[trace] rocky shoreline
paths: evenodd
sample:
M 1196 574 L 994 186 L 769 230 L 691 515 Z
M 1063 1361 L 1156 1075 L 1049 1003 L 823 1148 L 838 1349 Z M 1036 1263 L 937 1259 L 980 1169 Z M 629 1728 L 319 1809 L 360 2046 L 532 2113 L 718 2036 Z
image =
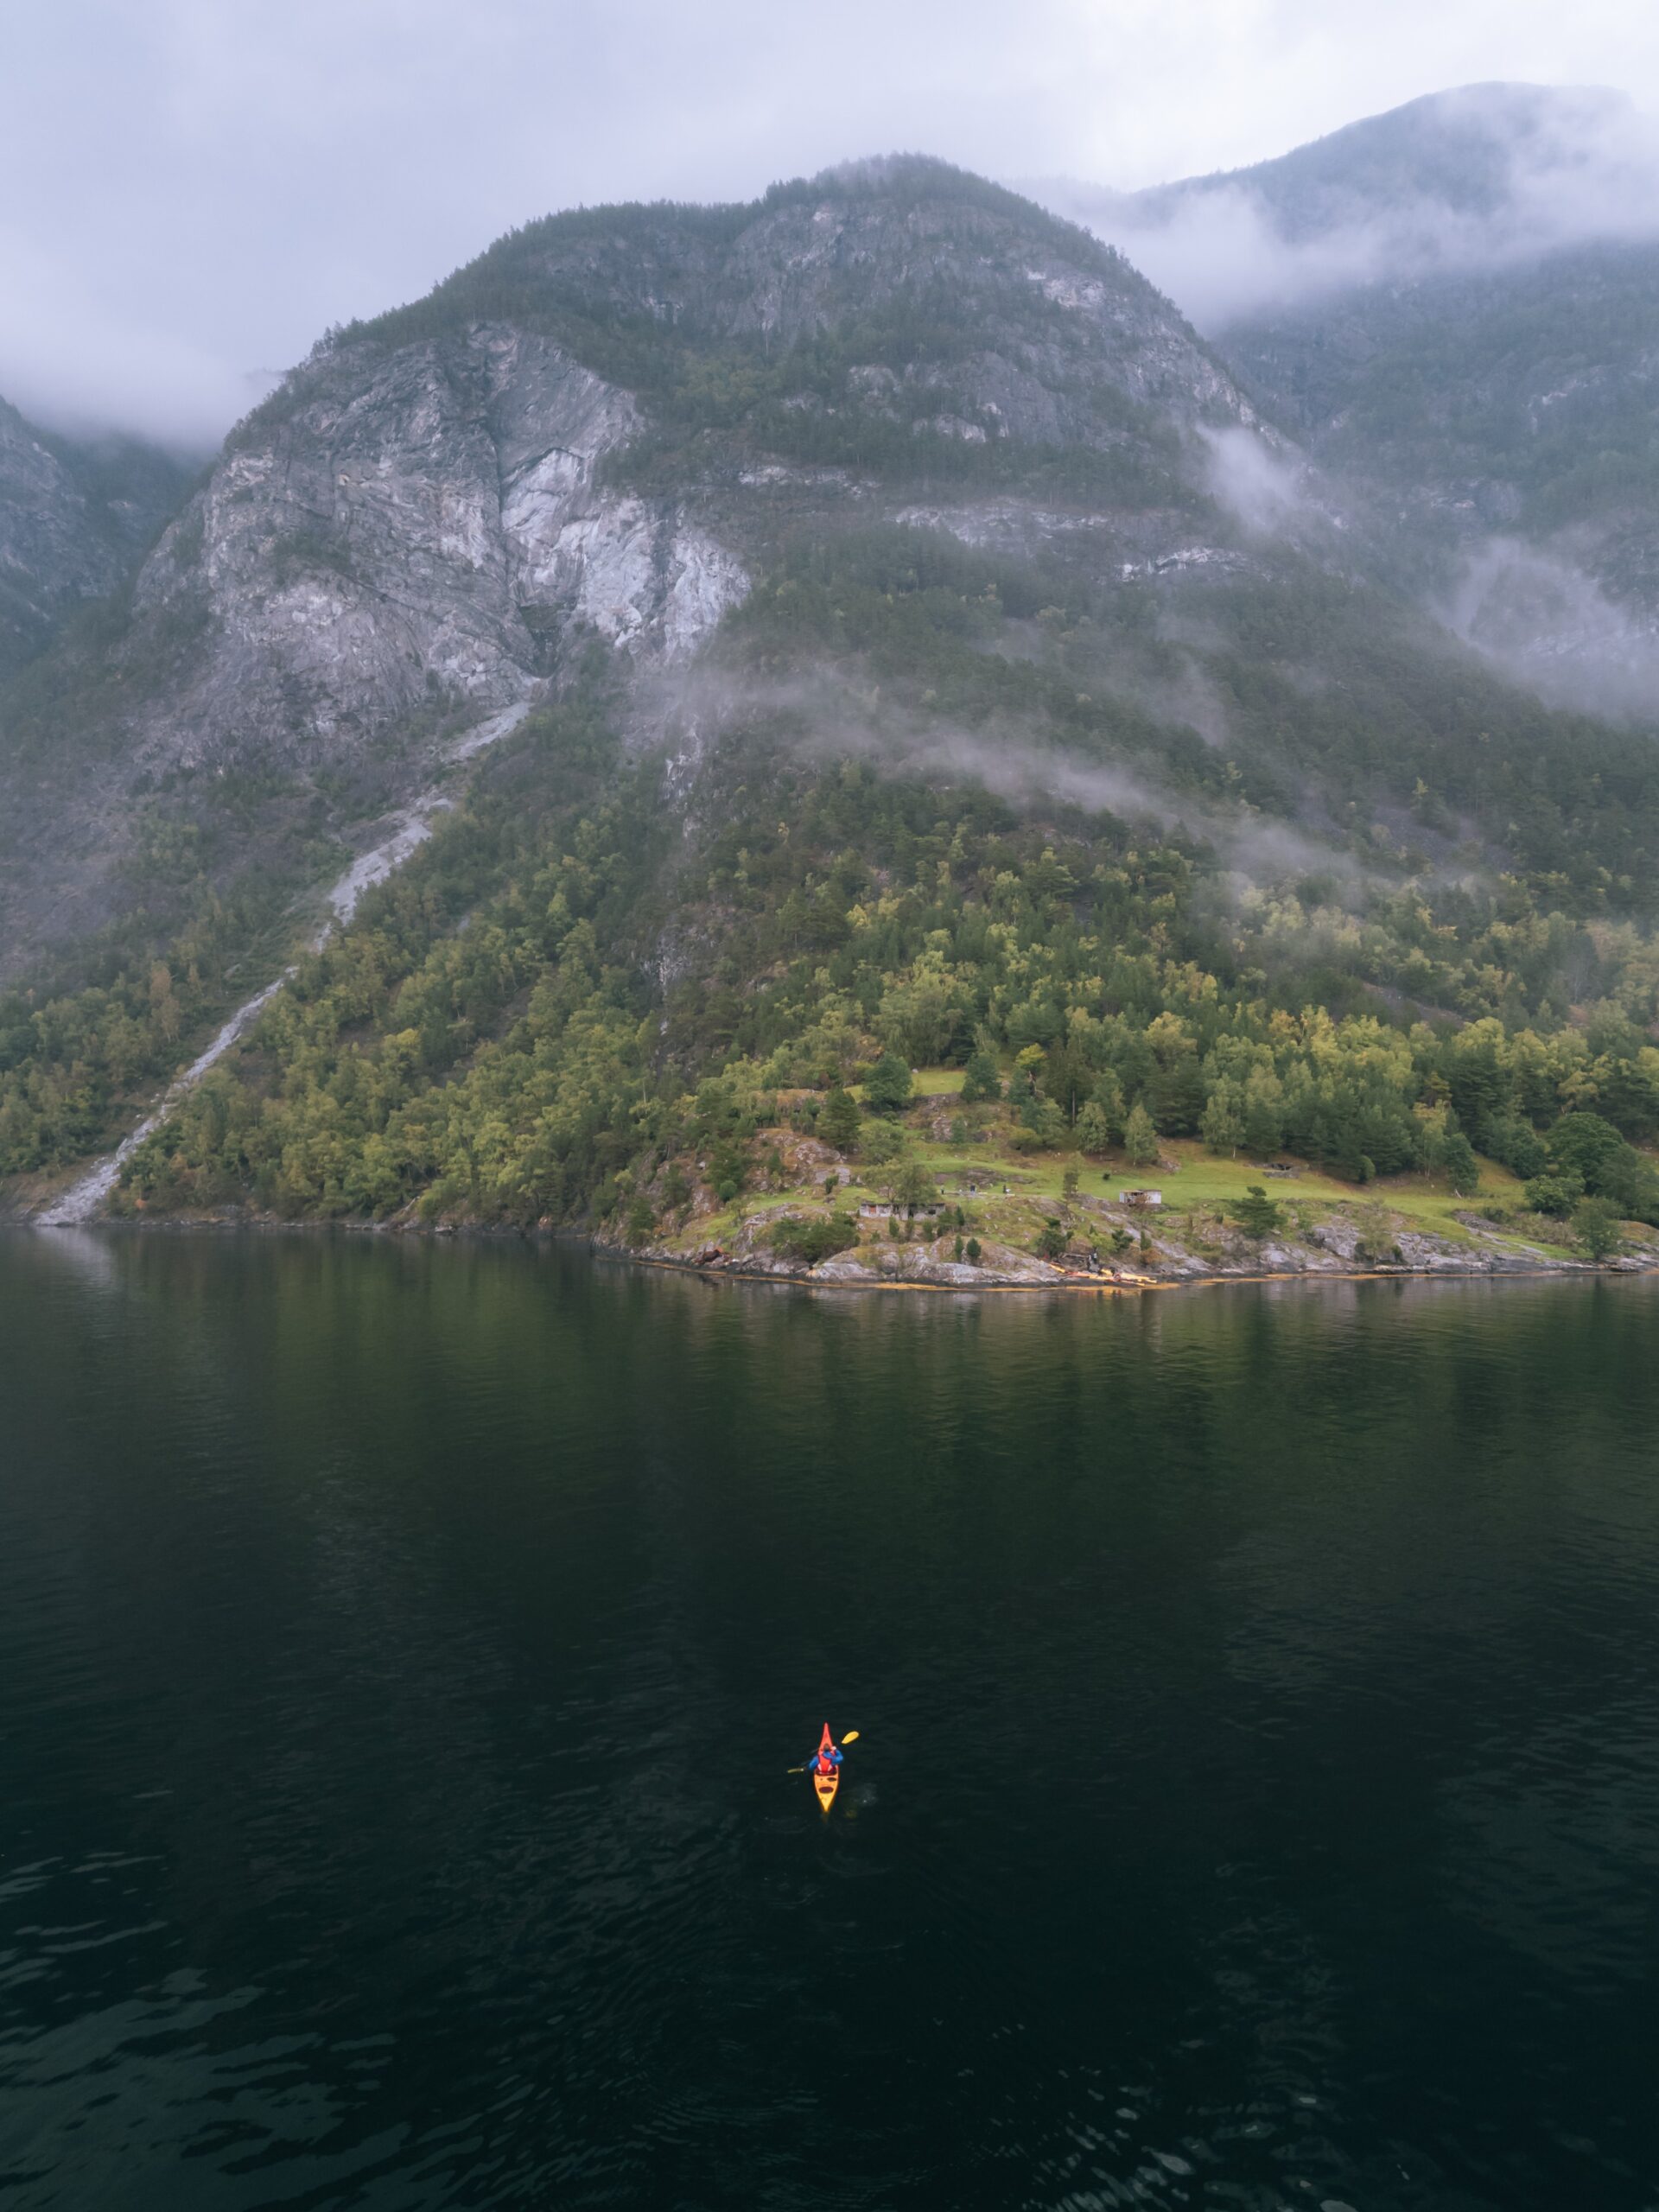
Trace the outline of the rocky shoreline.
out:
M 1268 1281 L 1484 1279 L 1659 1274 L 1659 1249 L 1647 1248 L 1598 1262 L 1537 1251 L 1459 1249 L 1423 1236 L 1410 1241 L 1438 1249 L 1393 1261 L 1328 1251 L 1317 1255 L 1281 1244 L 1265 1244 L 1249 1257 L 1214 1264 L 1190 1256 L 1181 1264 L 1160 1268 L 1069 1268 L 1018 1254 L 983 1255 L 976 1266 L 920 1252 L 893 1253 L 891 1265 L 871 1265 L 849 1252 L 810 1267 L 763 1252 L 689 1255 L 660 1248 L 632 1249 L 619 1240 L 596 1236 L 582 1239 L 596 1255 L 611 1260 L 730 1281 L 767 1282 L 848 1290 L 923 1290 L 960 1294 L 1071 1291 L 1111 1294 Z
M 1221 1262 L 1168 1255 L 1164 1264 L 1073 1268 L 1002 1248 L 983 1251 L 977 1265 L 938 1255 L 925 1247 L 894 1247 L 874 1265 L 849 1251 L 811 1266 L 762 1250 L 680 1252 L 664 1246 L 633 1248 L 618 1238 L 541 1223 L 530 1227 L 470 1221 L 294 1221 L 237 1208 L 143 1218 L 130 1216 L 82 1222 L 49 1222 L 27 1213 L 0 1217 L 0 1226 L 50 1233 L 293 1234 L 575 1243 L 607 1262 L 698 1276 L 705 1281 L 852 1291 L 923 1291 L 958 1294 L 1072 1292 L 1122 1296 L 1160 1290 L 1301 1281 L 1539 1279 L 1659 1274 L 1659 1241 L 1599 1262 L 1532 1249 L 1455 1247 L 1440 1239 L 1405 1232 L 1400 1259 L 1373 1259 L 1353 1249 L 1312 1249 L 1294 1241 L 1270 1241 Z

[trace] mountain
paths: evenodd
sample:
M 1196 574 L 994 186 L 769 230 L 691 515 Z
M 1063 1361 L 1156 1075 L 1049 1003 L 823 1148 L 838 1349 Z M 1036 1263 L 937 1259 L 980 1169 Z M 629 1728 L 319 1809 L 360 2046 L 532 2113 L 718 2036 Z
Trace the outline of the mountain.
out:
M 1254 201 L 1287 242 L 1309 241 L 1386 223 L 1402 243 L 1415 225 L 1438 224 L 1445 250 L 1453 245 L 1446 226 L 1452 219 L 1491 226 L 1484 251 L 1516 228 L 1541 189 L 1569 202 L 1576 185 L 1604 190 L 1616 175 L 1637 123 L 1632 102 L 1611 89 L 1487 82 L 1425 96 L 1252 166 L 1155 188 L 1129 197 L 1143 226 L 1173 221 L 1181 211 L 1210 199 L 1235 194 Z M 1573 221 L 1573 209 L 1563 205 L 1557 220 Z
M 1393 544 L 1395 575 L 1415 577 L 1440 615 L 1501 666 L 1560 700 L 1651 720 L 1659 695 L 1659 572 L 1649 519 L 1659 480 L 1659 135 L 1619 94 L 1495 84 L 1422 99 L 1256 167 L 1121 196 L 1057 186 L 1046 195 L 1135 253 L 1197 318 L 1240 382 Z
M 1295 431 L 1319 461 L 1388 513 L 1405 558 L 1424 565 L 1457 627 L 1549 695 L 1652 720 L 1659 702 L 1659 560 L 1652 525 L 1659 462 L 1659 245 L 1616 242 L 1564 247 L 1524 265 L 1365 289 L 1338 299 L 1236 322 L 1217 341 L 1242 379 Z
M 332 335 L 246 422 L 142 567 L 122 633 L 44 671 L 10 711 L 14 867 L 3 932 L 10 965 L 112 916 L 156 797 L 194 784 L 215 818 L 194 824 L 226 855 L 270 843 L 273 865 L 297 866 L 300 837 L 406 797 L 425 769 L 424 740 L 522 700 L 589 637 L 642 668 L 683 662 L 738 600 L 784 531 L 890 521 L 924 499 L 980 497 L 981 529 L 1021 542 L 1047 531 L 1032 495 L 1060 496 L 1067 529 L 1117 556 L 1157 561 L 1178 549 L 1204 500 L 1198 428 L 1252 420 L 1229 376 L 1163 299 L 1116 255 L 1011 195 L 925 162 L 895 162 L 779 190 L 754 207 L 622 209 L 558 217 L 511 236 L 416 306 Z M 251 818 L 232 832 L 210 785 L 230 777 Z
M 1649 1069 L 1659 763 L 1649 739 L 1505 681 L 1422 608 L 1393 518 L 1319 460 L 1319 427 L 1262 397 L 1121 253 L 1015 194 L 909 156 L 851 166 L 736 207 L 579 210 L 514 232 L 417 303 L 333 333 L 239 428 L 118 602 L 41 654 L 0 697 L 4 958 L 17 984 L 0 1002 L 0 1172 L 54 1175 L 99 1147 L 248 1000 L 247 1034 L 127 1166 L 132 1204 L 248 1201 L 300 1213 L 404 1210 L 565 1219 L 700 1175 L 741 1191 L 779 1089 L 821 1087 L 890 1054 L 1021 1069 L 1018 1128 L 1049 1147 L 1089 1103 L 1100 1131 L 1246 1132 L 1363 1179 L 1433 1160 L 1465 1174 L 1468 1138 L 1521 1163 L 1567 1102 L 1605 1101 L 1615 1144 L 1659 1125 L 1659 1054 Z M 400 862 L 319 953 L 330 878 L 336 914 Z M 1491 1047 L 1486 1074 L 1445 1042 L 1464 1023 Z
M 1118 244 L 1211 334 L 1242 316 L 1378 283 L 1412 283 L 1437 275 L 1530 262 L 1564 245 L 1653 238 L 1659 173 L 1659 133 L 1624 95 L 1602 87 L 1547 87 L 1503 83 L 1470 86 L 1424 97 L 1261 163 L 1125 193 L 1060 177 L 1031 186 L 1040 201 Z
M 79 442 L 41 430 L 0 398 L 0 681 L 41 651 L 72 610 L 117 590 L 188 493 L 193 473 L 185 463 L 154 447 L 124 437 Z
M 567 633 L 583 627 L 637 659 L 682 658 L 747 588 L 748 563 L 772 531 L 779 505 L 844 507 L 861 469 L 915 485 L 938 475 L 1017 483 L 1043 455 L 1071 465 L 1077 485 L 1127 488 L 1136 505 L 1179 480 L 1175 427 L 1248 416 L 1228 377 L 1144 281 L 1082 235 L 922 165 L 899 165 L 776 194 L 757 208 L 628 210 L 556 219 L 508 238 L 418 306 L 337 334 L 236 433 L 224 461 L 147 566 L 135 594 L 139 622 L 200 621 L 205 645 L 188 682 L 149 722 L 139 751 L 166 745 L 191 764 L 349 747 L 433 696 L 478 709 L 504 706 L 556 663 Z

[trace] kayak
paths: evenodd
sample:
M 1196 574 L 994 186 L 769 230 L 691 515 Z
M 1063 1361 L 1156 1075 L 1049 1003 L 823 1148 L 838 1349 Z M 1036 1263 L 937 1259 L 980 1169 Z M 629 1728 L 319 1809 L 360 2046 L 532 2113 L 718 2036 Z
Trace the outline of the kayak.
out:
M 823 1810 L 827 1814 L 836 1796 L 840 1779 L 840 1765 L 832 1763 L 826 1770 L 820 1768 L 815 1759 L 810 1769 L 814 1789 Z M 834 1739 L 826 1721 L 823 1729 L 817 1757 L 821 1758 L 834 1748 Z

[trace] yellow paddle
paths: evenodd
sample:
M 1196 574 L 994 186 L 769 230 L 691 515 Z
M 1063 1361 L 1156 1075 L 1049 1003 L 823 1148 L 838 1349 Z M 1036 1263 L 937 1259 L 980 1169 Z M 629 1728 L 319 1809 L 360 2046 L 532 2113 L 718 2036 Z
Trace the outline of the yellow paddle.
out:
M 842 1745 L 859 1739 L 861 1732 L 855 1729 L 848 1732 L 841 1740 Z M 809 1770 L 809 1766 L 816 1762 L 786 1770 L 787 1774 L 792 1775 Z

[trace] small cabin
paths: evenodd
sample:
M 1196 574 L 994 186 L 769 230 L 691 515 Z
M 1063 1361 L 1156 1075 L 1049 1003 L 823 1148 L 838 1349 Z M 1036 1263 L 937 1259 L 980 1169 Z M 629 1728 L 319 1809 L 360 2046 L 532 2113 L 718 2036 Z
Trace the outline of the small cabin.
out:
M 1120 1189 L 1118 1195 L 1119 1204 L 1135 1210 L 1149 1211 L 1161 1208 L 1164 1203 L 1161 1190 L 1155 1188 Z

